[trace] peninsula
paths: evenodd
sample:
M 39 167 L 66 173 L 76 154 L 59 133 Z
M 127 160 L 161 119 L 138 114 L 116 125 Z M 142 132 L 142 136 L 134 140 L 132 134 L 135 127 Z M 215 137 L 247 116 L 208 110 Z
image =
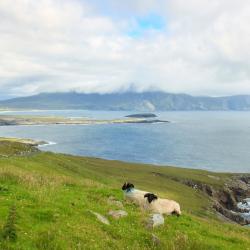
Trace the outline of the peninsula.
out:
M 113 124 L 134 123 L 166 123 L 169 121 L 157 120 L 158 119 L 153 120 L 145 118 L 130 117 L 119 119 L 114 119 L 110 120 L 106 119 L 102 120 L 98 119 L 78 118 L 57 117 L 57 116 L 34 116 L 6 115 L 0 115 L 0 126 L 23 125 L 51 125 L 55 124 L 70 125 L 81 125 L 102 124 Z

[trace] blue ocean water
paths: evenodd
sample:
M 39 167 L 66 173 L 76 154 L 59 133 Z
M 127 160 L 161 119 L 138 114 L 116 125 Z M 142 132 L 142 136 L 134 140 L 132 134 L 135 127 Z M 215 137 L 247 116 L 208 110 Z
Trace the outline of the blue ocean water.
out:
M 250 112 L 157 112 L 158 118 L 171 121 L 170 123 L 147 124 L 115 124 L 93 125 L 60 125 L 38 126 L 6 126 L 0 127 L 0 136 L 31 138 L 40 140 L 44 140 L 57 143 L 40 148 L 44 150 L 110 159 L 114 159 L 132 162 L 136 162 L 204 169 L 213 171 L 232 172 L 250 172 Z M 0 114 L 26 114 L 46 116 L 51 115 L 70 117 L 83 117 L 102 119 L 108 119 L 121 118 L 134 112 L 102 111 L 70 110 L 59 111 L 46 111 L 0 112 Z

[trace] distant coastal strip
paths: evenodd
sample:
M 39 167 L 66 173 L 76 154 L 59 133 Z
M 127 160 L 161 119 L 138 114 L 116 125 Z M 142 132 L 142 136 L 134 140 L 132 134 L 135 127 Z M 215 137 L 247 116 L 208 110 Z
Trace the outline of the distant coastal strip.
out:
M 120 119 L 104 120 L 93 119 L 81 118 L 75 118 L 57 117 L 47 116 L 49 117 L 35 116 L 29 116 L 5 115 L 1 115 L 0 118 L 0 126 L 7 126 L 28 125 L 59 125 L 57 124 L 66 125 L 82 125 L 103 124 L 113 124 L 134 123 L 168 123 L 169 121 L 162 120 L 156 119 L 140 118 L 132 117 L 130 118 L 128 117 Z
M 24 138 L 7 137 L 0 137 L 0 143 L 8 142 L 15 143 L 21 143 L 36 147 L 37 146 L 42 146 L 49 145 L 53 142 L 49 142 L 38 140 L 36 140 Z

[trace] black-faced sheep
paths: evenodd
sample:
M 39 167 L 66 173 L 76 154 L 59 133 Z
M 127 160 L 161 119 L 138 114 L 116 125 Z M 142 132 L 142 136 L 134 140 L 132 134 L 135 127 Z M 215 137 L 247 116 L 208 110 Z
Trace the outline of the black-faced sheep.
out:
M 171 214 L 176 214 L 177 216 L 181 215 L 180 205 L 175 201 L 171 200 L 158 198 L 155 194 L 151 193 L 147 193 L 145 194 L 144 195 L 144 209 L 147 210 L 151 211 L 155 213 L 170 215 Z
M 131 183 L 127 183 L 126 181 L 122 187 L 122 189 L 124 192 L 125 199 L 129 200 L 138 205 L 142 208 L 143 208 L 145 201 L 144 195 L 149 192 L 140 190 L 134 188 L 134 185 Z

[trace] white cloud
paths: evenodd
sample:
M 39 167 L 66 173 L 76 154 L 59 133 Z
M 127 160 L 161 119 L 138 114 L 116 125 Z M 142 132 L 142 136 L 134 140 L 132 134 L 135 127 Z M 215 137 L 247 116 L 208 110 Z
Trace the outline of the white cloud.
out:
M 250 33 L 248 26 L 250 22 L 250 2 L 246 0 L 239 1 L 227 0 L 164 0 L 154 1 L 150 0 L 106 1 L 104 6 L 103 1 L 63 0 L 12 0 L 0 0 L 0 91 L 6 95 L 27 95 L 47 91 L 59 91 L 76 90 L 86 92 L 109 92 L 129 89 L 132 86 L 139 91 L 155 89 L 173 92 L 184 92 L 192 94 L 213 95 L 222 95 L 246 93 L 250 94 Z M 129 37 L 128 31 L 136 22 L 136 17 L 142 17 L 152 13 L 159 15 L 166 20 L 166 27 L 159 30 L 146 30 L 138 37 Z

